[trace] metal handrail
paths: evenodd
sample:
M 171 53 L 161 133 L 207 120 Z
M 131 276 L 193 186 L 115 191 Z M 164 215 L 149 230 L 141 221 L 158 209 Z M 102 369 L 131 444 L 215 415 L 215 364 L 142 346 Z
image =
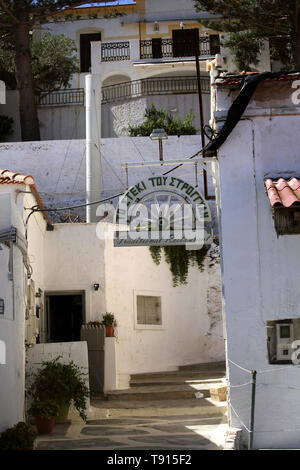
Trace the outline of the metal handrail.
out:
M 120 42 L 105 42 L 101 44 L 101 59 L 103 62 L 110 61 L 115 61 L 130 60 L 130 42 L 128 41 L 124 41 Z
M 167 77 L 149 78 L 125 82 L 119 84 L 108 86 L 102 88 L 102 104 L 133 98 L 144 96 L 174 94 L 188 94 L 197 93 L 197 80 L 196 76 L 176 76 L 174 77 Z M 36 97 L 36 104 L 39 106 L 61 106 L 84 105 L 84 88 L 79 88 L 75 89 L 69 89 L 46 93 L 40 95 Z M 210 93 L 210 83 L 208 77 L 201 77 L 201 85 L 203 93 Z
M 136 97 L 154 95 L 177 94 L 184 94 L 197 93 L 197 76 L 177 77 L 169 77 L 149 78 L 125 82 L 119 84 L 108 86 L 102 88 L 102 104 Z M 202 77 L 201 79 L 202 93 L 210 93 L 210 83 L 208 77 Z
M 152 38 L 154 39 L 140 40 L 140 59 L 150 59 L 192 57 L 195 55 L 195 43 L 192 41 L 177 42 L 170 38 Z M 212 45 L 209 37 L 204 36 L 199 38 L 199 56 L 210 56 L 220 52 L 220 48 L 219 45 Z
M 84 105 L 84 88 L 71 88 L 69 89 L 64 89 L 53 92 L 43 92 L 36 96 L 36 104 L 39 106 L 55 106 L 78 105 Z

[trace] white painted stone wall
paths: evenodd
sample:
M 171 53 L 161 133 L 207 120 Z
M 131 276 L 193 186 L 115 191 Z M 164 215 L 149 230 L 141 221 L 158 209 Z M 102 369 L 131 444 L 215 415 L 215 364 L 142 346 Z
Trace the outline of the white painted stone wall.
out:
M 188 284 L 174 288 L 172 284 L 172 276 L 168 265 L 163 259 L 161 265 L 155 265 L 151 257 L 148 247 L 126 248 L 114 248 L 111 241 L 106 244 L 105 262 L 106 274 L 106 310 L 115 314 L 117 321 L 117 338 L 116 347 L 118 378 L 118 388 L 127 388 L 130 374 L 171 370 L 176 370 L 178 366 L 195 363 L 221 361 L 224 359 L 224 341 L 222 337 L 221 314 L 221 295 L 214 300 L 215 310 L 214 314 L 208 306 L 207 297 L 209 293 L 209 267 L 201 274 L 197 268 L 190 268 Z M 138 295 L 148 295 L 161 296 L 162 308 L 162 327 L 142 328 L 136 325 L 136 296 Z M 216 286 L 220 285 L 219 270 L 212 275 Z
M 34 175 L 37 188 L 46 206 L 54 205 L 62 207 L 85 202 L 85 140 L 65 140 L 63 141 L 24 142 L 12 143 L 0 143 L 0 160 L 3 168 L 9 168 L 14 171 Z M 101 164 L 103 177 L 102 186 L 103 198 L 108 197 L 124 192 L 126 188 L 126 173 L 123 165 L 127 162 L 158 161 L 158 144 L 147 137 L 139 137 L 135 138 L 123 137 L 121 138 L 101 139 Z M 165 159 L 180 159 L 190 157 L 200 150 L 201 146 L 200 136 L 171 136 L 163 145 Z M 128 184 L 132 185 L 146 176 L 162 174 L 159 166 L 149 168 L 137 167 L 129 169 L 128 176 Z M 173 174 L 195 184 L 195 171 L 190 165 L 175 170 Z M 215 203 L 211 201 L 210 205 L 214 222 L 214 226 L 217 234 L 216 211 Z M 208 187 L 210 196 L 215 193 L 212 178 L 208 174 Z M 203 192 L 203 179 L 199 170 L 198 175 L 199 190 Z M 84 209 L 73 212 L 85 215 Z
M 217 361 L 224 359 L 224 341 L 222 337 L 221 312 L 221 295 L 208 302 L 208 279 L 219 286 L 219 271 L 211 272 L 211 266 L 201 274 L 195 267 L 191 269 L 188 285 L 173 288 L 171 274 L 168 266 L 164 261 L 159 267 L 155 265 L 147 247 L 114 248 L 111 240 L 100 241 L 96 235 L 96 224 L 56 224 L 54 231 L 46 233 L 45 273 L 45 291 L 84 291 L 86 300 L 85 311 L 85 322 L 100 320 L 106 311 L 115 313 L 117 321 L 116 361 L 117 375 L 117 388 L 127 387 L 130 373 L 176 370 L 178 366 L 193 363 Z M 135 296 L 138 291 L 156 292 L 162 296 L 163 313 L 163 328 L 142 330 L 135 327 Z M 100 283 L 99 291 L 94 291 L 93 286 L 94 282 Z M 112 224 L 105 224 L 106 230 L 111 230 Z M 214 302 L 214 313 L 211 306 Z
M 26 288 L 27 280 L 21 252 L 16 244 L 12 244 L 11 249 L 1 244 L 0 259 L 0 297 L 4 299 L 5 305 L 5 314 L 0 316 L 0 340 L 6 344 L 6 364 L 0 363 L 0 432 L 24 419 L 24 391 L 25 341 L 25 324 Z M 5 229 L 12 225 L 17 228 L 18 235 L 25 237 L 25 228 L 24 224 L 25 216 L 23 208 L 29 201 L 30 196 L 19 193 L 17 197 L 16 189 L 26 191 L 27 187 L 23 185 L 0 185 L 0 229 Z M 10 275 L 8 263 L 10 249 L 12 255 L 13 271 Z
M 218 152 L 221 227 L 222 239 L 223 285 L 225 304 L 227 347 L 227 361 L 231 360 L 249 370 L 258 370 L 257 377 L 254 448 L 298 448 L 300 440 L 298 418 L 300 411 L 299 390 L 299 368 L 295 366 L 273 365 L 268 364 L 266 321 L 300 317 L 299 274 L 300 253 L 299 248 L 299 235 L 285 235 L 278 238 L 275 231 L 271 208 L 264 185 L 264 177 L 299 175 L 299 139 L 300 109 L 291 102 L 292 87 L 290 82 L 259 85 L 242 119 Z M 231 389 L 230 398 L 232 406 L 242 421 L 248 426 L 250 414 L 250 385 Z M 237 385 L 249 382 L 251 375 L 228 362 L 230 385 Z M 220 120 L 228 108 L 228 91 L 218 92 L 216 117 Z M 233 426 L 242 427 L 241 422 L 232 410 L 231 419 Z M 244 441 L 249 437 L 244 429 Z
M 29 385 L 34 376 L 41 367 L 43 362 L 52 361 L 60 355 L 59 362 L 63 364 L 67 364 L 73 361 L 80 369 L 83 374 L 85 374 L 85 382 L 88 388 L 89 386 L 88 354 L 87 345 L 86 341 L 79 341 L 75 342 L 54 343 L 36 344 L 28 349 L 26 357 L 27 361 L 26 368 L 30 378 L 28 384 Z M 86 410 L 89 411 L 90 401 L 89 398 L 86 402 Z

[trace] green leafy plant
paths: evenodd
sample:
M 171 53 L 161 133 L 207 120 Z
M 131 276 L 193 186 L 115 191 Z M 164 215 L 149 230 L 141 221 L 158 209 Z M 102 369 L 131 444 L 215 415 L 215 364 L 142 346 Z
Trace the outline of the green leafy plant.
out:
M 133 137 L 142 136 L 148 136 L 152 133 L 153 129 L 163 128 L 168 135 L 195 135 L 197 132 L 197 128 L 194 127 L 192 123 L 195 117 L 194 113 L 191 111 L 186 116 L 184 121 L 179 117 L 175 118 L 166 108 L 157 109 L 153 103 L 145 111 L 144 117 L 145 119 L 143 123 L 137 126 L 129 126 L 129 136 Z
M 106 312 L 107 313 L 103 314 L 102 325 L 105 326 L 116 326 L 116 321 L 114 315 L 114 314 Z
M 91 321 L 86 324 L 89 326 L 100 327 L 102 326 L 102 322 L 98 321 Z
M 40 401 L 34 401 L 29 410 L 30 415 L 34 417 L 39 417 L 43 419 L 49 419 L 54 416 L 57 416 L 59 412 L 59 406 L 53 401 L 46 402 Z
M 36 433 L 33 428 L 29 425 L 23 422 L 19 422 L 14 426 L 1 433 L 0 438 L 0 451 L 5 450 L 10 450 L 14 451 L 17 450 L 33 450 L 34 441 L 36 437 Z
M 263 40 L 269 41 L 271 56 L 274 60 L 279 60 L 286 70 L 292 69 L 298 70 L 300 66 L 300 0 L 238 0 L 194 0 L 195 8 L 201 15 L 203 19 L 199 20 L 203 25 L 217 31 L 231 33 L 228 41 L 223 45 L 231 47 L 235 57 L 235 61 L 240 70 L 249 70 L 251 65 L 257 63 Z M 208 12 L 214 17 L 210 20 L 205 20 L 204 12 Z
M 191 266 L 197 266 L 202 273 L 204 269 L 204 261 L 209 248 L 210 247 L 204 246 L 199 250 L 186 250 L 185 246 L 181 246 L 166 246 L 165 247 L 155 246 L 150 247 L 150 251 L 153 261 L 158 265 L 160 264 L 162 256 L 162 249 L 164 253 L 166 262 L 169 264 L 173 279 L 173 286 L 175 287 L 181 284 L 186 284 L 188 276 L 189 268 Z
M 2 139 L 11 134 L 12 134 L 13 130 L 13 125 L 14 121 L 13 118 L 4 115 L 0 115 L 0 139 L 2 142 Z
M 40 40 L 31 40 L 31 63 L 35 95 L 45 91 L 56 91 L 60 89 L 69 87 L 70 80 L 73 74 L 79 71 L 79 64 L 75 54 L 77 49 L 75 41 L 63 35 L 52 35 L 49 33 L 45 33 Z M 14 60 L 13 51 L 5 48 L 3 44 L 0 48 L 0 78 L 4 79 L 10 88 L 16 88 L 17 84 L 16 79 L 16 70 Z
M 48 402 L 51 401 L 55 402 L 59 407 L 66 403 L 70 404 L 73 401 L 74 406 L 83 420 L 86 421 L 86 401 L 89 396 L 89 390 L 86 384 L 85 379 L 86 374 L 82 372 L 81 368 L 72 361 L 67 364 L 63 364 L 59 362 L 60 356 L 50 361 L 43 362 L 41 367 L 38 371 L 29 390 L 29 395 L 36 401 Z

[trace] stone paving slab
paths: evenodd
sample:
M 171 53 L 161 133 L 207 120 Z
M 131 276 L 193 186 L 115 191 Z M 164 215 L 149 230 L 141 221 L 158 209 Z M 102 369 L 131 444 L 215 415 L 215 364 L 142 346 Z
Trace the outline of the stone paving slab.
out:
M 127 427 L 119 428 L 121 427 L 101 426 L 94 426 L 92 427 L 88 426 L 90 427 L 85 427 L 81 430 L 81 434 L 86 435 L 101 436 L 105 435 L 106 436 L 113 435 L 111 436 L 118 435 L 122 435 L 131 436 L 144 434 L 148 434 L 148 431 L 139 428 L 137 429 L 131 427 Z M 153 429 L 152 425 L 150 429 Z

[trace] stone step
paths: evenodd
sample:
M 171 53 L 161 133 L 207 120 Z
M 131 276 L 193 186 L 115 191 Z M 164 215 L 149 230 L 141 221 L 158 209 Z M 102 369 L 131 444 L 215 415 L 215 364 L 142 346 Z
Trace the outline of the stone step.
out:
M 226 366 L 225 362 L 215 362 L 211 363 L 208 363 L 192 364 L 181 366 L 179 366 L 179 371 L 209 371 L 220 370 L 225 372 L 226 368 Z
M 211 388 L 215 387 L 215 383 L 212 382 L 200 383 L 173 385 L 161 385 L 159 388 L 157 385 L 151 386 L 142 386 L 121 390 L 114 390 L 107 393 L 106 398 L 109 400 L 136 400 L 164 400 L 192 398 L 197 399 L 195 394 L 199 392 L 205 396 L 203 397 L 209 397 Z
M 139 378 L 134 378 L 130 380 L 130 387 L 134 388 L 138 388 L 142 386 L 156 386 L 158 387 L 166 385 L 191 385 L 203 383 L 222 384 L 224 381 L 224 377 L 222 376 L 219 378 L 211 378 L 211 374 L 206 378 L 196 376 L 191 378 L 191 375 L 185 376 L 179 374 L 173 375 L 161 377 L 157 377 Z
M 118 401 L 114 400 L 110 401 L 106 401 L 99 399 L 93 399 L 88 417 L 91 419 L 101 419 L 119 417 L 150 417 L 152 418 L 169 416 L 186 418 L 188 416 L 199 416 L 203 417 L 216 416 L 224 416 L 227 412 L 227 402 L 217 402 L 209 398 L 198 399 L 192 398 L 193 399 L 161 400 L 140 400 Z
M 168 380 L 195 380 L 220 379 L 225 377 L 226 375 L 225 369 L 219 368 L 220 369 L 195 371 L 183 370 L 177 371 L 157 372 L 149 373 L 131 374 L 131 383 L 137 383 L 143 380 L 155 380 L 155 382 Z

